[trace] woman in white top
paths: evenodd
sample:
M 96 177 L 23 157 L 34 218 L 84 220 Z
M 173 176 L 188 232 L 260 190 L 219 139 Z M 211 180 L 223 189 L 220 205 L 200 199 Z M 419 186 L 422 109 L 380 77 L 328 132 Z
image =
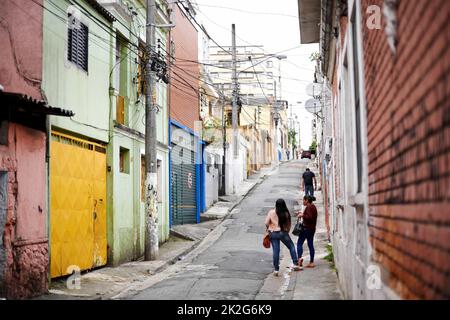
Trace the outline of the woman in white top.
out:
M 284 200 L 279 198 L 276 202 L 275 208 L 269 211 L 265 220 L 265 225 L 269 232 L 273 253 L 273 257 L 274 275 L 278 277 L 279 271 L 280 240 L 289 249 L 293 264 L 293 269 L 297 271 L 301 268 L 298 267 L 298 259 L 294 244 L 289 235 L 289 233 L 291 226 L 291 216 Z

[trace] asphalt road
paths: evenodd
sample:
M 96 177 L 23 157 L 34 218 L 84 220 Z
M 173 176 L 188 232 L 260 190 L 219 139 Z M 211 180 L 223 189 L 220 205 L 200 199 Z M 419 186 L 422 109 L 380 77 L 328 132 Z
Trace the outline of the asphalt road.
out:
M 288 299 L 294 295 L 287 292 L 292 280 L 287 268 L 291 263 L 289 255 L 286 249 L 282 249 L 281 276 L 276 278 L 272 274 L 272 249 L 265 249 L 262 245 L 262 237 L 265 231 L 264 220 L 268 210 L 272 208 L 279 197 L 284 199 L 293 214 L 294 205 L 301 201 L 300 183 L 301 175 L 309 161 L 305 160 L 298 160 L 283 164 L 260 184 L 256 186 L 233 212 L 232 216 L 216 228 L 205 240 L 203 244 L 183 260 L 172 266 L 145 288 L 133 291 L 121 297 L 127 299 L 174 300 L 207 299 L 211 300 L 220 299 Z

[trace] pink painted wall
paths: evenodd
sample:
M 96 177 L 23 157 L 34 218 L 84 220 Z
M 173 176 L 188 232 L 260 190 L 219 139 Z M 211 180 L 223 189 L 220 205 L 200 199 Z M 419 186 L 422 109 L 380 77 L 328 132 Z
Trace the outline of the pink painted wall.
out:
M 8 146 L 0 146 L 0 170 L 8 172 L 8 203 L 7 218 L 4 235 L 4 246 L 6 254 L 6 261 L 3 286 L 6 292 L 6 298 L 22 299 L 44 294 L 48 289 L 48 275 L 49 261 L 47 231 L 46 184 L 46 170 L 45 163 L 46 137 L 45 132 L 34 130 L 18 124 L 10 123 L 8 133 Z M 6 92 L 15 92 L 28 95 L 38 100 L 42 99 L 40 88 L 42 79 L 43 14 L 42 0 L 2 0 L 0 7 L 0 73 L 0 83 Z
M 2 0 L 0 6 L 0 83 L 7 92 L 20 92 L 31 96 L 36 99 L 42 99 L 40 91 L 42 76 L 43 15 L 42 0 Z
M 7 222 L 5 226 L 4 243 L 6 251 L 5 281 L 6 295 L 9 298 L 19 299 L 32 297 L 48 292 L 48 270 L 49 262 L 47 233 L 46 189 L 45 149 L 46 137 L 45 132 L 38 131 L 18 124 L 9 123 L 8 146 L 0 146 L 0 171 L 8 171 L 8 199 Z

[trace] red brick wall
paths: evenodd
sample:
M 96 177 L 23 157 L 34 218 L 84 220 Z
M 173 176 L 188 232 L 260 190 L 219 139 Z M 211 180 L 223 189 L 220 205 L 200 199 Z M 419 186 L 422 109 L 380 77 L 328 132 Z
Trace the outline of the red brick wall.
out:
M 450 101 L 450 44 L 450 0 L 416 0 L 412 6 L 411 1 L 400 0 L 398 11 L 398 35 L 397 56 L 393 56 L 389 48 L 384 30 L 370 30 L 363 25 L 365 71 L 365 85 L 367 104 L 368 153 L 370 219 L 369 223 L 371 243 L 374 250 L 374 259 L 389 271 L 388 285 L 404 298 L 450 298 Z M 382 0 L 363 0 L 363 16 L 368 5 L 376 4 L 382 7 Z
M 198 95 L 199 87 L 199 64 L 191 61 L 198 61 L 198 33 L 194 26 L 179 8 L 175 5 L 176 11 L 176 26 L 173 30 L 173 35 L 175 50 L 175 66 L 172 67 L 171 79 L 172 83 L 171 88 L 171 94 L 170 117 L 180 123 L 194 130 L 194 122 L 199 120 L 199 99 Z

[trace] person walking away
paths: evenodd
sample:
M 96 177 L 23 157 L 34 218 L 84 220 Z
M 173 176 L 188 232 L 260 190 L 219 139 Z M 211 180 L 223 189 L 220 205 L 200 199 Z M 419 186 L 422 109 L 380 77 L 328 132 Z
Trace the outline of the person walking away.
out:
M 315 175 L 309 168 L 306 168 L 306 170 L 303 174 L 302 176 L 303 182 L 302 187 L 303 185 L 303 191 L 305 195 L 314 196 L 314 192 L 317 188 L 317 183 Z
M 274 276 L 278 276 L 279 274 L 280 241 L 288 248 L 293 262 L 293 270 L 297 271 L 299 270 L 297 254 L 295 250 L 295 246 L 289 235 L 289 232 L 291 228 L 291 218 L 290 213 L 283 199 L 278 199 L 275 205 L 275 209 L 271 209 L 268 213 L 265 220 L 265 225 L 269 232 L 273 253 Z
M 306 265 L 307 268 L 311 268 L 315 267 L 314 262 L 314 254 L 315 256 L 314 243 L 313 245 L 317 221 L 317 209 L 313 202 L 316 199 L 312 196 L 304 196 L 303 200 L 303 204 L 305 208 L 303 213 L 300 212 L 297 216 L 297 218 L 303 218 L 304 231 L 299 235 L 297 243 L 297 252 L 299 263 L 300 270 L 303 268 L 303 257 L 302 259 L 303 251 L 303 244 L 306 239 L 309 250 L 310 256 L 310 261 L 308 265 Z

